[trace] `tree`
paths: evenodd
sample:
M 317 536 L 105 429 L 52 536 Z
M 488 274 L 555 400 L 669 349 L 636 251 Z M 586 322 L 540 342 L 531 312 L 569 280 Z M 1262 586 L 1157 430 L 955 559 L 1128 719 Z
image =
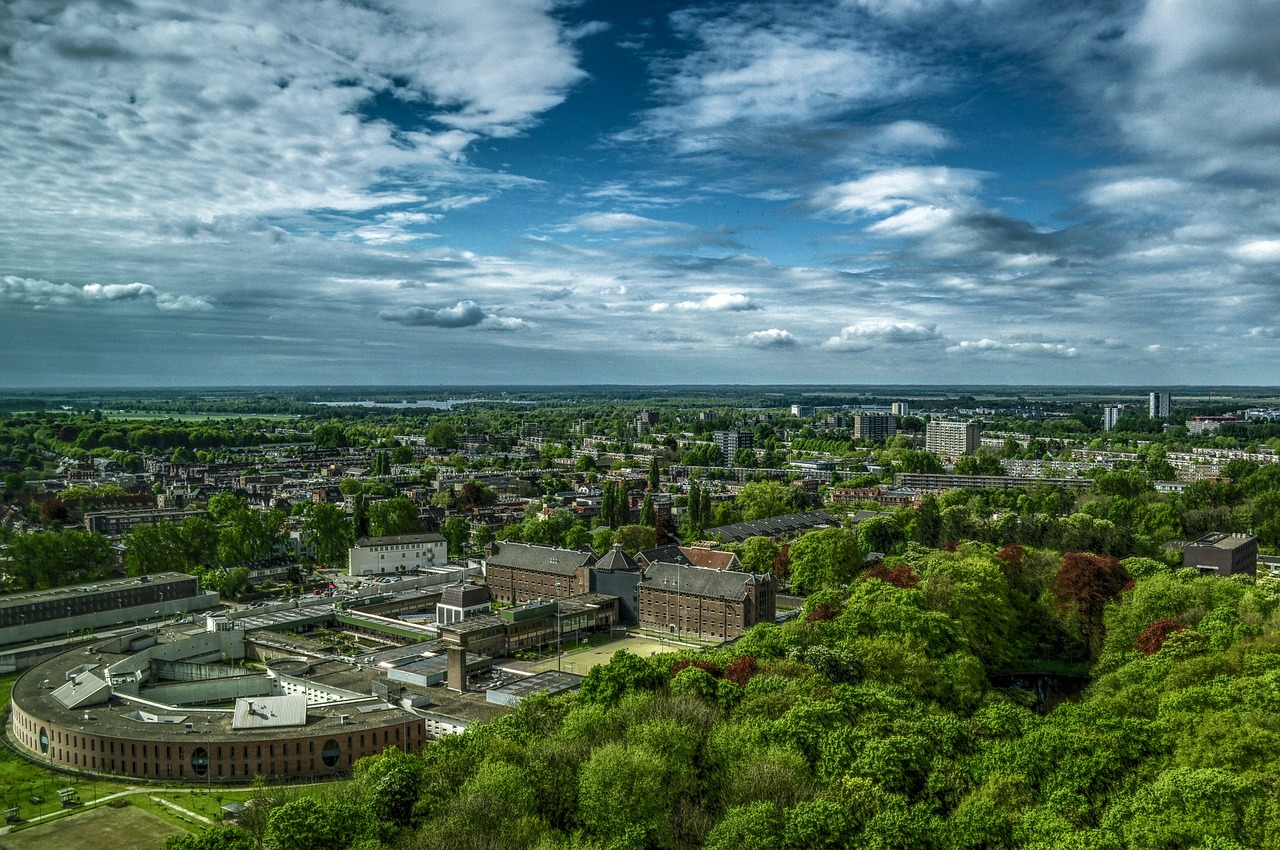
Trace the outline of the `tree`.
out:
M 461 517 L 454 516 L 447 519 L 440 525 L 440 534 L 447 540 L 449 556 L 456 558 L 461 557 L 463 553 L 463 548 L 470 536 L 470 523 Z
M 1052 591 L 1061 612 L 1075 614 L 1080 635 L 1095 658 L 1101 648 L 1104 635 L 1103 613 L 1107 603 L 1115 599 L 1133 580 L 1114 557 L 1068 552 L 1063 554 L 1061 566 L 1054 580 Z
M 750 537 L 742 544 L 739 556 L 744 568 L 749 572 L 760 573 L 771 572 L 780 549 L 779 544 L 770 538 L 762 536 Z
M 935 548 L 942 543 L 942 520 L 940 508 L 936 497 L 930 493 L 922 497 L 921 504 L 912 527 L 912 537 L 914 541 L 926 547 Z
M 321 801 L 312 797 L 301 797 L 274 807 L 268 817 L 265 832 L 265 845 L 272 850 L 345 850 L 353 833 L 360 834 L 363 819 L 354 804 L 331 800 Z
M 334 504 L 326 502 L 308 502 L 304 509 L 303 532 L 304 537 L 313 548 L 318 562 L 324 564 L 337 564 L 345 562 L 348 552 L 354 541 L 353 529 L 344 512 Z
M 639 525 L 624 525 L 617 529 L 614 539 L 614 543 L 619 544 L 628 554 L 633 555 L 640 551 L 653 548 L 656 544 L 655 528 L 649 526 Z
M 863 553 L 853 532 L 842 528 L 828 528 L 807 533 L 789 546 L 789 566 L 792 583 L 809 591 L 835 588 L 849 583 L 861 569 Z
M 417 505 L 405 495 L 374 502 L 368 506 L 370 536 L 378 537 L 417 533 L 422 531 Z
M 369 814 L 375 821 L 392 823 L 401 827 L 408 825 L 412 818 L 415 804 L 421 791 L 425 778 L 426 766 L 420 758 L 403 752 L 393 746 L 376 755 L 358 759 L 353 768 L 353 778 L 361 793 L 361 801 Z
M 665 780 L 667 764 L 644 746 L 610 743 L 596 750 L 583 766 L 578 780 L 579 800 L 579 817 L 588 830 L 597 835 L 615 840 L 635 841 L 657 830 L 674 800 L 673 788 Z
M 658 492 L 660 485 L 660 474 L 657 456 L 652 456 L 650 462 L 647 482 L 649 491 L 654 492 Z
M 645 526 L 654 527 L 657 523 L 656 516 L 651 493 L 646 492 L 643 501 L 639 519 L 639 524 Z
M 790 487 L 775 481 L 745 483 L 736 496 L 737 504 L 741 509 L 744 522 L 786 514 L 793 511 L 793 498 Z
M 456 449 L 458 445 L 456 428 L 449 422 L 435 422 L 428 429 L 425 436 L 426 443 L 431 446 L 449 450 Z

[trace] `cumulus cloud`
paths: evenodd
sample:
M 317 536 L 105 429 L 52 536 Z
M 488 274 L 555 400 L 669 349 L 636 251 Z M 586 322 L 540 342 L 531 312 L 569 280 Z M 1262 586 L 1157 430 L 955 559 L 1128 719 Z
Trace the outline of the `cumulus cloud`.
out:
M 492 330 L 516 330 L 527 327 L 528 323 L 518 318 L 501 316 L 486 311 L 473 301 L 463 300 L 453 306 L 433 309 L 420 306 L 389 309 L 378 312 L 378 317 L 383 320 L 413 327 L 435 327 L 453 329 L 475 327 Z
M 838 335 L 831 337 L 821 345 L 826 350 L 857 352 L 885 346 L 915 345 L 940 341 L 944 338 L 934 325 L 928 325 L 912 322 L 898 322 L 887 320 L 872 320 L 846 326 L 841 329 Z
M 205 310 L 213 308 L 209 298 L 204 296 L 180 295 L 158 291 L 151 285 L 138 282 L 126 284 L 104 284 L 92 283 L 79 286 L 69 283 L 59 283 L 10 275 L 0 277 L 0 303 L 23 304 L 39 309 L 54 306 L 84 305 L 96 302 L 121 303 L 138 302 L 152 304 L 160 309 L 172 311 Z
M 758 306 L 747 295 L 740 293 L 718 292 L 699 300 L 687 300 L 672 304 L 665 302 L 654 302 L 649 308 L 651 312 L 661 312 L 671 309 L 683 311 L 727 311 L 736 312 L 757 310 Z
M 799 342 L 788 330 L 773 328 L 766 330 L 749 333 L 744 340 L 744 344 L 750 347 L 763 349 L 795 347 Z
M 980 355 L 988 353 L 1000 353 L 1010 355 L 1022 355 L 1036 357 L 1048 357 L 1073 358 L 1079 353 L 1076 347 L 1060 343 L 1036 342 L 1003 342 L 988 338 L 983 338 L 978 340 L 963 340 L 947 347 L 948 353 L 964 355 Z

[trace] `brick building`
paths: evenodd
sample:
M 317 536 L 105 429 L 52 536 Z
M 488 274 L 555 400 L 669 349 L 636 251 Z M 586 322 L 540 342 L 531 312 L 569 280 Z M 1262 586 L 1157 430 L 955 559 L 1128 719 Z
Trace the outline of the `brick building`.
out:
M 647 568 L 639 584 L 639 620 L 642 627 L 703 640 L 724 641 L 736 638 L 758 623 L 772 621 L 776 614 L 776 581 L 771 574 L 758 574 L 657 562 Z

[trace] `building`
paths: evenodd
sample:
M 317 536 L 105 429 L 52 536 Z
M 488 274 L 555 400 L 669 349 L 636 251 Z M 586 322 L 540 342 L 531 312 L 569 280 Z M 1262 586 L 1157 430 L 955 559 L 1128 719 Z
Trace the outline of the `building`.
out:
M 722 451 L 724 466 L 731 466 L 736 452 L 740 449 L 745 448 L 750 449 L 754 447 L 754 433 L 747 431 L 715 431 L 714 436 L 715 445 Z
M 187 518 L 209 518 L 209 513 L 204 510 L 187 510 L 175 508 L 171 509 L 133 510 L 91 512 L 84 515 L 83 522 L 86 529 L 109 537 L 119 536 L 140 525 L 156 526 L 162 522 L 166 522 L 177 525 Z
M 98 642 L 86 654 L 78 649 L 52 657 L 27 672 L 14 684 L 10 724 L 11 738 L 25 756 L 52 768 L 152 780 L 233 783 L 250 783 L 255 776 L 316 779 L 348 773 L 356 760 L 394 745 L 407 752 L 419 752 L 428 739 L 426 724 L 414 707 L 430 701 L 389 684 L 379 672 L 336 660 L 278 659 L 264 672 L 247 670 L 231 663 L 247 656 L 243 631 L 210 632 L 157 643 L 154 633 L 146 630 Z
M 646 569 L 638 587 L 641 627 L 698 640 L 723 641 L 735 639 L 757 623 L 773 621 L 776 614 L 776 581 L 772 575 L 713 569 L 660 562 L 655 562 Z
M 360 538 L 349 551 L 349 576 L 365 576 L 412 571 L 444 566 L 448 561 L 446 540 L 439 534 L 409 534 L 392 536 Z
M 793 417 L 802 418 L 808 418 L 814 414 L 814 407 L 800 404 L 793 404 L 790 408 L 790 413 Z
M 798 536 L 812 530 L 830 527 L 837 527 L 841 524 L 836 518 L 820 510 L 814 510 L 766 518 L 707 529 L 703 532 L 706 538 L 724 543 L 738 543 L 757 536 L 776 538 Z
M 651 428 L 659 423 L 660 419 L 660 415 L 658 411 L 645 409 L 640 411 L 635 418 L 634 423 L 637 433 L 642 434 L 647 433 Z
M 0 597 L 0 645 L 64 636 L 71 632 L 78 632 L 156 619 L 216 607 L 219 603 L 218 593 L 202 591 L 197 577 L 175 572 L 166 572 L 145 576 L 12 594 Z
M 490 544 L 485 557 L 485 580 L 495 600 L 507 604 L 518 604 L 532 601 L 564 598 L 591 591 L 590 567 L 597 562 L 593 553 L 530 544 L 501 541 Z
M 928 423 L 926 437 L 926 450 L 942 457 L 957 457 L 975 453 L 981 445 L 981 424 L 973 421 L 966 422 L 934 420 Z
M 1103 424 L 1104 430 L 1108 431 L 1113 430 L 1120 417 L 1124 414 L 1124 405 L 1107 405 L 1103 407 Z
M 895 416 L 906 416 L 910 415 L 910 402 L 892 402 L 891 411 Z
M 855 439 L 883 440 L 895 436 L 897 429 L 897 423 L 895 417 L 889 414 L 855 414 L 852 418 L 852 430 L 851 437 Z
M 1168 392 L 1152 392 L 1149 396 L 1149 418 L 1165 418 L 1169 417 L 1171 409 L 1171 394 Z
M 1228 576 L 1240 574 L 1256 575 L 1258 556 L 1257 539 L 1254 535 L 1213 533 L 1186 544 L 1183 550 L 1183 566 L 1222 576 Z
M 487 586 L 468 582 L 448 586 L 444 590 L 436 607 L 437 624 L 449 624 L 474 617 L 488 615 L 492 612 L 491 593 Z
M 965 475 L 924 473 L 894 473 L 894 487 L 922 491 L 940 492 L 957 489 L 1002 489 L 1023 488 L 1045 485 L 1061 487 L 1071 490 L 1086 490 L 1093 486 L 1094 481 L 1090 478 L 1072 478 L 1050 477 Z

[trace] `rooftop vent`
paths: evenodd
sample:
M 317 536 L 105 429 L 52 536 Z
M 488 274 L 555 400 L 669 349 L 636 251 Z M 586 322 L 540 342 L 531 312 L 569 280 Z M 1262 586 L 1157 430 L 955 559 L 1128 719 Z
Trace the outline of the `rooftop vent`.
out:
M 350 714 L 340 714 L 340 725 L 346 725 L 350 723 Z

